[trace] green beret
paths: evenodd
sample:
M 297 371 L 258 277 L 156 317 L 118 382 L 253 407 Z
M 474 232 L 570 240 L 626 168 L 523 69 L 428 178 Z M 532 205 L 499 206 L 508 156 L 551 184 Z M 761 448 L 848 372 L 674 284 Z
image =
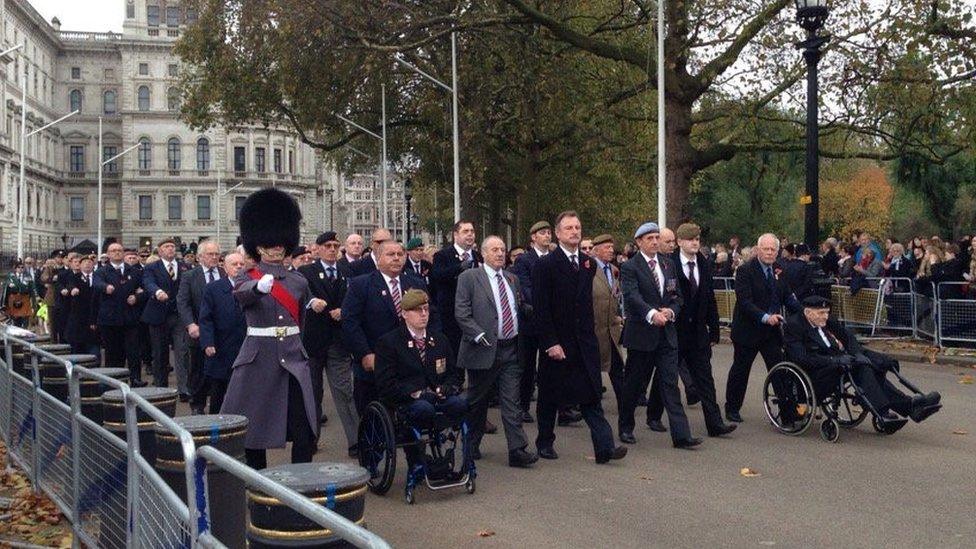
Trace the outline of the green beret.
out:
M 421 248 L 423 247 L 423 240 L 419 237 L 414 237 L 409 239 L 406 245 L 406 250 L 409 251 Z
M 404 294 L 401 300 L 401 310 L 408 311 L 416 309 L 421 306 L 428 303 L 428 296 L 426 292 L 418 289 L 408 289 Z
M 530 229 L 530 235 L 544 229 L 550 229 L 551 231 L 551 226 L 548 222 L 543 220 L 544 221 L 539 221 L 532 225 Z
M 676 239 L 687 240 L 691 240 L 700 236 L 701 232 L 700 227 L 693 223 L 684 223 L 679 226 L 675 232 Z
M 594 246 L 606 243 L 613 243 L 614 241 L 612 235 L 608 234 L 601 234 L 596 237 L 591 241 Z

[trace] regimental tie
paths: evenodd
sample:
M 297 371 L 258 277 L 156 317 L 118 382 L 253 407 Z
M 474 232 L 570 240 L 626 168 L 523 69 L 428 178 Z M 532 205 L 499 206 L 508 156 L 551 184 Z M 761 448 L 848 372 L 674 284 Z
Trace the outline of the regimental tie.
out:
M 172 280 L 176 280 L 176 275 L 175 270 L 173 266 L 173 262 L 167 264 L 167 270 L 169 275 Z
M 397 316 L 398 317 L 402 316 L 401 301 L 401 295 L 400 290 L 398 285 L 398 281 L 395 277 L 390 280 L 391 292 L 391 296 L 393 300 Z
M 426 345 L 425 338 L 421 337 L 414 337 L 413 340 L 416 347 L 420 356 L 422 363 L 426 364 L 426 353 L 425 349 Z
M 653 258 L 648 260 L 648 265 L 651 271 L 652 277 L 654 281 L 656 288 L 661 292 L 661 286 L 659 278 L 656 269 L 657 264 L 656 259 Z
M 208 284 L 214 281 L 215 272 L 215 268 L 211 268 L 207 270 L 207 282 Z
M 327 269 L 327 275 L 330 280 L 335 280 L 335 267 L 331 266 L 330 265 Z
M 579 270 L 579 266 L 576 254 L 571 254 L 570 256 L 570 260 L 574 271 L 578 271 Z
M 696 278 L 695 269 L 696 265 L 695 261 L 689 261 L 687 265 L 689 273 L 688 276 L 691 293 L 693 294 L 697 293 L 698 285 L 697 276 Z
M 501 340 L 508 340 L 515 336 L 514 319 L 508 297 L 508 292 L 503 278 L 501 273 L 495 273 L 499 291 L 499 300 L 501 305 L 502 323 L 502 332 L 500 335 Z

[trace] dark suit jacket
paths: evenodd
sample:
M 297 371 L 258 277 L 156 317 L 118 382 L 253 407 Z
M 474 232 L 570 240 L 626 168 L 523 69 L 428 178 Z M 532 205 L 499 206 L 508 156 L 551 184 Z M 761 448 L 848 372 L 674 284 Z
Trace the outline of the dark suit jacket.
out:
M 679 347 L 686 348 L 709 346 L 713 342 L 718 342 L 720 338 L 720 327 L 714 288 L 712 266 L 700 252 L 695 259 L 696 267 L 697 291 L 692 293 L 687 271 L 683 266 L 680 255 L 680 250 L 676 250 L 671 259 L 677 273 L 678 284 L 682 299 L 682 307 L 678 314 L 677 329 Z
M 736 302 L 733 314 L 731 338 L 734 343 L 756 347 L 769 338 L 781 339 L 781 328 L 762 323 L 762 317 L 766 314 L 779 314 L 783 306 L 792 312 L 800 312 L 800 306 L 782 273 L 782 267 L 778 264 L 772 265 L 774 272 L 780 271 L 778 278 L 774 278 L 771 286 L 767 283 L 765 275 L 758 259 L 754 258 L 736 270 L 735 286 Z
M 863 351 L 855 336 L 836 320 L 832 318 L 828 319 L 827 325 L 824 329 L 835 337 L 843 345 L 843 349 L 833 344 L 829 347 L 825 345 L 817 330 L 808 322 L 802 312 L 790 316 L 786 323 L 784 330 L 784 341 L 786 354 L 789 360 L 808 370 L 815 370 L 832 367 L 837 364 L 836 357 L 842 356 L 846 354 L 855 355 Z
M 838 265 L 839 255 L 835 249 L 831 248 L 825 253 L 821 259 L 821 267 L 825 273 L 831 276 L 837 276 L 839 269 L 839 263 Z
M 177 308 L 182 326 L 198 322 L 205 287 L 207 286 L 206 275 L 202 266 L 196 266 L 186 272 L 179 279 L 179 289 L 177 297 Z M 218 266 L 217 271 L 221 279 L 226 278 L 226 272 Z
M 421 267 L 421 272 L 418 274 L 414 269 L 413 264 L 408 256 L 405 261 L 403 272 L 413 276 L 423 278 L 425 282 L 429 283 L 429 278 L 432 268 L 432 263 L 426 260 L 422 260 L 420 263 Z
M 532 270 L 535 264 L 541 257 L 534 247 L 530 246 L 526 251 L 518 257 L 511 268 L 511 272 L 518 277 L 520 286 L 520 291 L 523 301 L 527 306 L 524 311 L 525 322 L 520 325 L 520 333 L 524 335 L 535 335 L 534 316 L 532 290 Z
M 682 310 L 682 299 L 678 287 L 676 269 L 670 257 L 659 253 L 656 257 L 659 265 L 664 274 L 664 296 L 654 281 L 653 274 L 643 255 L 640 252 L 621 266 L 621 287 L 626 315 L 623 336 L 623 346 L 628 349 L 647 352 L 654 351 L 662 342 L 672 348 L 678 348 L 676 323 L 670 321 L 663 327 L 656 326 L 646 321 L 647 314 L 653 309 L 668 308 L 674 310 L 676 322 Z
M 214 356 L 205 358 L 204 369 L 205 375 L 218 379 L 229 379 L 234 362 L 246 336 L 246 320 L 242 311 L 233 295 L 233 281 L 224 278 L 207 285 L 204 290 L 200 307 L 199 319 L 200 333 L 200 347 L 204 349 L 213 346 L 217 352 Z
M 147 295 L 147 302 L 142 317 L 142 321 L 150 325 L 157 325 L 165 323 L 168 316 L 172 314 L 177 314 L 177 300 L 180 280 L 185 276 L 186 266 L 180 262 L 176 262 L 178 273 L 176 282 L 171 279 L 162 260 L 151 263 L 143 269 L 143 288 Z M 161 302 L 156 299 L 155 294 L 160 288 L 169 296 L 167 301 Z
M 598 399 L 601 391 L 601 376 L 599 347 L 595 332 L 592 296 L 593 282 L 596 266 L 595 261 L 581 251 L 578 256 L 579 270 L 575 272 L 567 254 L 559 248 L 535 262 L 532 273 L 534 312 L 541 359 L 538 376 L 540 391 L 546 391 L 550 399 L 565 405 L 593 402 Z M 556 345 L 562 346 L 567 358 L 560 361 L 550 359 L 544 351 Z
M 90 327 L 96 323 L 93 309 L 95 292 L 91 286 L 83 283 L 81 272 L 71 275 L 68 285 L 70 305 L 65 331 L 65 336 L 68 342 L 74 344 L 98 344 L 97 333 Z M 79 289 L 79 294 L 71 297 L 70 292 L 75 288 Z
M 317 260 L 312 263 L 300 267 L 299 271 L 308 281 L 310 291 L 313 297 L 325 300 L 327 304 L 325 309 L 321 314 L 308 309 L 302 333 L 303 343 L 308 354 L 313 357 L 321 359 L 326 357 L 329 347 L 336 341 L 341 341 L 341 323 L 332 319 L 330 312 L 341 307 L 347 288 L 348 280 L 336 265 L 336 280 L 330 280 L 321 261 Z
M 784 275 L 789 286 L 798 300 L 801 300 L 808 296 L 813 294 L 813 278 L 810 265 L 807 262 L 800 259 L 791 259 L 783 262 L 784 268 Z
M 402 323 L 399 327 L 379 338 L 376 345 L 375 375 L 378 388 L 384 400 L 393 405 L 409 404 L 414 399 L 410 396 L 414 391 L 442 387 L 442 391 L 449 393 L 456 393 L 463 383 L 463 374 L 456 368 L 454 353 L 444 335 L 440 332 L 428 330 L 426 335 L 425 360 L 421 360 L 420 354 L 407 327 Z M 444 370 L 439 375 L 436 370 L 439 363 Z
M 351 273 L 351 277 L 359 276 L 370 273 L 377 270 L 377 266 L 372 257 L 372 253 L 365 253 L 359 260 L 348 263 L 349 269 Z
M 438 310 L 443 313 L 442 321 L 445 334 L 454 346 L 456 352 L 461 335 L 461 331 L 454 316 L 457 280 L 461 272 L 466 269 L 468 264 L 462 265 L 460 256 L 452 243 L 435 253 L 430 278 L 430 283 L 435 304 Z M 474 266 L 480 266 L 483 262 L 482 256 L 475 250 L 471 250 Z
M 139 292 L 142 280 L 142 268 L 123 265 L 123 274 L 109 264 L 95 271 L 93 281 L 96 303 L 95 309 L 97 314 L 95 323 L 100 326 L 112 326 L 117 327 L 136 324 L 138 320 L 132 313 L 139 310 L 139 300 L 143 299 L 145 292 Z M 127 298 L 135 294 L 138 302 L 134 305 L 127 304 Z M 106 294 L 107 285 L 112 285 L 114 289 L 112 294 Z
M 362 369 L 361 361 L 364 356 L 375 352 L 375 346 L 380 337 L 394 330 L 402 323 L 402 319 L 396 315 L 396 310 L 383 275 L 378 270 L 349 280 L 348 288 L 341 307 L 343 312 L 342 331 L 343 342 L 354 359 L 354 376 L 372 380 L 373 374 Z M 414 288 L 428 291 L 425 283 L 418 278 L 401 275 L 399 279 L 401 292 Z M 436 309 L 432 307 L 428 329 L 439 332 L 440 322 Z

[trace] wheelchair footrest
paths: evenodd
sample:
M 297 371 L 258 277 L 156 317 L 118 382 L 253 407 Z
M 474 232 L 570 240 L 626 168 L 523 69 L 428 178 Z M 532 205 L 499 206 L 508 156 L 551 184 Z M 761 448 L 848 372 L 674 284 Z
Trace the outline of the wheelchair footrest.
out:
M 900 418 L 896 419 L 888 420 L 883 420 L 880 422 L 884 432 L 887 434 L 892 434 L 896 432 L 902 428 L 907 424 L 908 420 L 907 418 Z

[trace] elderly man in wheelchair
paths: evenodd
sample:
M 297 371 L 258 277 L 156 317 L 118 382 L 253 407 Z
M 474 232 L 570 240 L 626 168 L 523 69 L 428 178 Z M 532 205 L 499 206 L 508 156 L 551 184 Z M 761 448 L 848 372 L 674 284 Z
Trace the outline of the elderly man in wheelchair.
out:
M 870 413 L 874 428 L 880 433 L 891 434 L 903 427 L 909 419 L 919 423 L 941 408 L 939 392 L 923 393 L 901 375 L 897 361 L 883 354 L 862 347 L 852 332 L 830 316 L 830 301 L 817 295 L 804 298 L 802 313 L 794 315 L 786 322 L 784 332 L 785 354 L 790 363 L 780 364 L 769 372 L 765 389 L 767 414 L 778 429 L 788 434 L 801 434 L 812 422 L 820 409 L 824 416 L 820 428 L 822 436 L 828 441 L 835 442 L 839 435 L 838 427 L 855 427 Z M 911 392 L 907 394 L 894 385 L 889 375 Z
M 408 468 L 405 496 L 407 503 L 414 503 L 414 487 L 424 481 L 433 490 L 464 485 L 470 494 L 474 492 L 475 469 L 467 444 L 467 427 L 464 421 L 469 405 L 461 390 L 463 375 L 456 366 L 449 342 L 443 334 L 427 329 L 430 312 L 427 293 L 413 288 L 405 292 L 401 300 L 403 323 L 397 328 L 379 339 L 376 346 L 375 375 L 382 402 L 370 402 L 361 420 L 359 442 L 361 464 L 371 473 L 370 486 L 375 493 L 386 493 L 395 477 L 396 446 L 402 447 L 406 456 Z

